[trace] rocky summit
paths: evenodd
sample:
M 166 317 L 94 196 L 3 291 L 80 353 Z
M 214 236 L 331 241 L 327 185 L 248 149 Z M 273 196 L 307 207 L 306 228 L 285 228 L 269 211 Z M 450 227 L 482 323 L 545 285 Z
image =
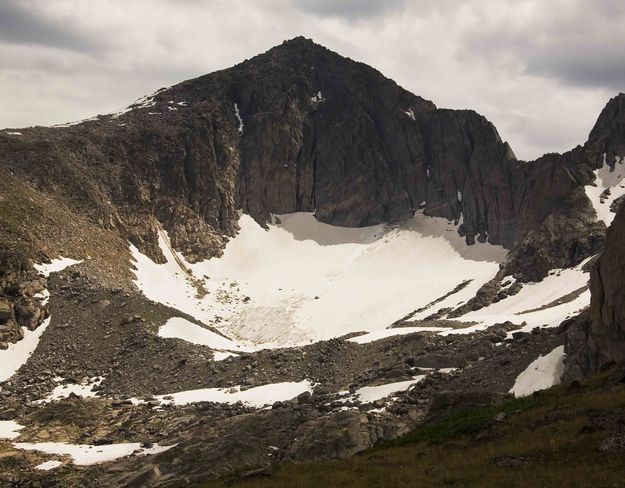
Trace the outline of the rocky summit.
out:
M 624 243 L 625 233 L 625 94 L 609 100 L 585 143 L 563 154 L 547 154 L 534 161 L 520 161 L 489 120 L 474 111 L 441 109 L 370 68 L 299 36 L 235 66 L 159 90 L 118 112 L 64 125 L 0 130 L 0 485 L 10 487 L 176 487 L 211 483 L 244 484 L 272 478 L 275 469 L 295 463 L 345 459 L 386 443 L 419 438 L 467 412 L 491 412 L 479 429 L 457 432 L 488 437 L 510 415 L 536 407 L 546 388 L 565 388 L 564 397 L 601 377 L 619 375 L 625 361 Z M 622 461 L 622 411 L 591 431 L 595 437 L 609 423 L 613 436 L 591 439 Z M 501 454 L 488 465 L 516 468 L 548 461 Z M 435 478 L 442 467 L 425 466 Z M 623 388 L 620 376 L 609 388 Z

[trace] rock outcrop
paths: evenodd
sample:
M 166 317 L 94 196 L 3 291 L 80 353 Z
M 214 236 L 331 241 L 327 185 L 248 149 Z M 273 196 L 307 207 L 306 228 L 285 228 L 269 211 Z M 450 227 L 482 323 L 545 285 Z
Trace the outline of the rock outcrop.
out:
M 625 208 L 621 207 L 616 216 L 608 232 L 604 251 L 593 268 L 591 274 L 591 302 L 590 313 L 580 317 L 576 326 L 570 328 L 568 336 L 567 353 L 569 357 L 567 367 L 567 375 L 573 379 L 593 374 L 615 364 L 625 362 Z
M 591 297 L 591 304 L 589 313 L 582 313 L 569 328 L 567 346 L 567 378 L 576 379 L 593 374 L 614 364 L 625 361 L 625 301 L 623 293 L 625 289 L 625 210 L 622 206 L 617 209 L 616 215 L 608 231 L 603 252 L 592 268 L 590 285 Z M 621 94 L 608 102 L 591 133 L 588 145 L 594 146 L 596 152 L 602 154 L 602 160 L 611 165 L 625 155 L 625 95 Z

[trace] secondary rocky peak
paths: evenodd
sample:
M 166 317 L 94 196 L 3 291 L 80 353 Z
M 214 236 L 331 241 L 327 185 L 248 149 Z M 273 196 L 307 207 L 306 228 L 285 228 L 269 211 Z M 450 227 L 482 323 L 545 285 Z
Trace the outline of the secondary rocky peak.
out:
M 610 100 L 602 111 L 596 123 L 590 133 L 587 145 L 592 146 L 601 157 L 598 165 L 603 164 L 603 156 L 605 153 L 605 161 L 611 166 L 613 165 L 616 157 L 620 158 L 625 156 L 625 94 L 621 93 Z

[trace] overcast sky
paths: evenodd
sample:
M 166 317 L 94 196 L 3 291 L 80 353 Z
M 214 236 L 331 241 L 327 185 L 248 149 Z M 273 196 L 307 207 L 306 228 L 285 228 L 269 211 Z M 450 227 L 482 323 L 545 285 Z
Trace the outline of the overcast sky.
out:
M 532 159 L 546 152 L 564 151 L 584 142 L 601 109 L 610 98 L 625 89 L 625 0 L 171 0 L 0 0 L 0 127 L 19 127 L 67 122 L 118 110 L 141 96 L 177 82 L 229 66 L 300 34 L 342 54 L 371 65 L 409 90 L 447 108 L 473 108 L 494 122 L 503 138 L 509 141 L 519 158 Z

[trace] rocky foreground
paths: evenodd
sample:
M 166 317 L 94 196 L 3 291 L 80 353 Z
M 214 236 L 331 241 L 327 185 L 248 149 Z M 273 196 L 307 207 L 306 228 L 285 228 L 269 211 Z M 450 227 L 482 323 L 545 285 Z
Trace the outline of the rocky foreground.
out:
M 140 293 L 97 287 L 76 265 L 49 278 L 51 320 L 33 358 L 15 375 L 0 386 L 0 418 L 25 425 L 17 441 L 0 441 L 3 451 L 1 480 L 7 486 L 112 486 L 177 486 L 218 476 L 243 467 L 266 466 L 279 462 L 349 456 L 415 428 L 429 412 L 503 402 L 521 372 L 536 358 L 563 344 L 566 325 L 558 329 L 538 329 L 530 333 L 512 333 L 518 326 L 504 324 L 471 334 L 443 336 L 432 333 L 411 334 L 362 344 L 337 339 L 299 348 L 260 351 L 215 361 L 205 348 L 174 339 L 157 338 L 156 327 L 177 312 L 147 301 Z M 231 388 L 241 384 L 243 390 L 284 382 L 310 381 L 312 389 L 285 401 L 270 402 L 265 408 L 240 402 L 226 403 L 203 402 L 184 405 L 167 404 L 167 393 L 204 388 Z M 14 449 L 13 442 L 30 443 L 49 441 L 98 446 L 134 442 L 148 448 L 154 445 L 175 447 L 161 453 L 92 466 L 77 466 L 66 456 Z M 412 381 L 415 387 L 371 400 L 355 395 L 364 387 L 393 384 Z M 53 391 L 63 392 L 63 385 L 83 384 L 91 378 L 104 378 L 86 396 L 85 389 L 43 402 Z M 33 468 L 51 459 L 67 463 L 49 472 Z

